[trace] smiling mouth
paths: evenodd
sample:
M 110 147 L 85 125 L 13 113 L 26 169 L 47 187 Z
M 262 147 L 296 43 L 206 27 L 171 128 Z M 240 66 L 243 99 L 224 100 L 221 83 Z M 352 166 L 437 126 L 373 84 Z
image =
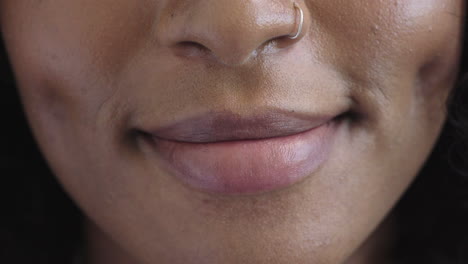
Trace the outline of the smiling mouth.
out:
M 162 160 L 166 170 L 173 176 L 192 188 L 213 193 L 228 194 L 247 194 L 264 192 L 284 188 L 298 182 L 317 171 L 328 158 L 332 148 L 341 113 L 336 115 L 311 115 L 280 111 L 268 111 L 246 118 L 227 112 L 210 113 L 144 132 L 146 141 L 152 148 L 157 155 L 158 159 Z

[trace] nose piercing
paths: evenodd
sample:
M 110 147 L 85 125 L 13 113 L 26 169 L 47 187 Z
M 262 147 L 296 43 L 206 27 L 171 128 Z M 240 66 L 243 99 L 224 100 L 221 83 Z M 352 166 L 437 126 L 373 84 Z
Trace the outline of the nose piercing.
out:
M 292 36 L 289 36 L 290 39 L 294 39 L 298 38 L 302 31 L 304 20 L 304 15 L 303 11 L 300 7 L 296 2 L 294 2 L 294 6 L 295 10 L 298 9 L 300 14 L 299 24 L 298 29 L 296 34 Z

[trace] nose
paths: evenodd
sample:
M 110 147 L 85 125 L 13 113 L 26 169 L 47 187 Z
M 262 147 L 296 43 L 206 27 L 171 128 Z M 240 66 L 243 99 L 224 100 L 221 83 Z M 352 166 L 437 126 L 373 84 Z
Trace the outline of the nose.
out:
M 267 52 L 277 52 L 293 45 L 301 40 L 307 31 L 307 21 L 301 24 L 301 11 L 303 19 L 308 17 L 303 15 L 306 10 L 301 3 L 295 3 L 288 0 L 182 0 L 177 2 L 184 2 L 167 7 L 165 12 L 161 16 L 158 33 L 160 42 L 165 46 L 170 47 L 177 55 L 215 60 L 220 63 L 227 65 L 238 65 L 246 63 L 253 58 Z M 296 38 L 290 38 L 300 32 Z

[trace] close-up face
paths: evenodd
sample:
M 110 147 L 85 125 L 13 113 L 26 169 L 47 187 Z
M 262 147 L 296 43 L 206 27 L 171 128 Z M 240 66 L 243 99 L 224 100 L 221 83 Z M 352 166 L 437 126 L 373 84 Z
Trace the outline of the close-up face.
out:
M 1 29 L 28 121 L 43 154 L 56 177 L 86 216 L 95 251 L 106 246 L 137 263 L 349 263 L 390 214 L 393 207 L 417 175 L 435 144 L 446 118 L 445 104 L 457 76 L 462 36 L 464 1 L 457 0 L 298 0 L 296 6 L 289 0 L 77 0 L 70 1 L 33 0 L 0 0 Z

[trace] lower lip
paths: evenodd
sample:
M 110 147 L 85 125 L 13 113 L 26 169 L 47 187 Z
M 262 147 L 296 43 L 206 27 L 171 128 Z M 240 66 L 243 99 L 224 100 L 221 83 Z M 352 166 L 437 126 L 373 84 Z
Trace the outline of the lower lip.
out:
M 317 171 L 328 158 L 336 129 L 336 122 L 329 122 L 316 128 L 298 134 L 282 137 L 254 140 L 246 140 L 206 143 L 191 143 L 166 140 L 150 136 L 150 141 L 172 174 L 183 182 L 194 188 L 209 192 L 227 194 L 245 194 L 266 192 L 284 188 L 298 182 Z

